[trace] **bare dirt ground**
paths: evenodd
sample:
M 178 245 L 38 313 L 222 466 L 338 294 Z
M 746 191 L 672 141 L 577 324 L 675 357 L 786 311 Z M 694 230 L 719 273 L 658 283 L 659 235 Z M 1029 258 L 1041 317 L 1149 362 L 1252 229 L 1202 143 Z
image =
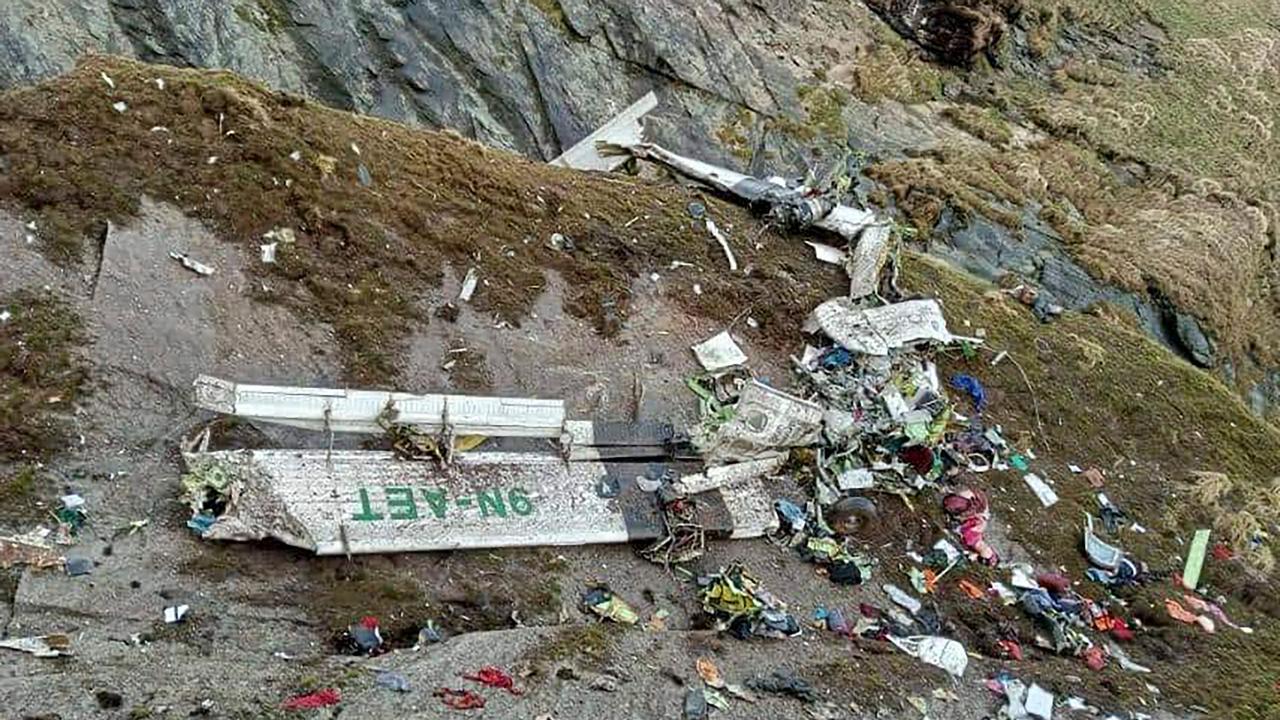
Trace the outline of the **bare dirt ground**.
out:
M 176 441 L 211 419 L 191 408 L 188 385 L 200 371 L 247 381 L 342 385 L 327 327 L 298 325 L 288 310 L 246 299 L 242 254 L 168 206 L 147 202 L 138 221 L 112 230 L 95 287 L 87 267 L 59 270 L 26 244 L 19 219 L 7 215 L 0 230 L 8 263 L 0 273 L 0 288 L 40 283 L 68 296 L 83 315 L 93 336 L 92 390 L 75 416 L 83 439 L 44 471 L 60 479 L 46 496 L 74 490 L 87 499 L 92 521 L 68 556 L 93 558 L 93 574 L 71 578 L 58 571 L 22 572 L 14 589 L 5 632 L 12 637 L 66 631 L 74 636 L 75 656 L 52 660 L 10 655 L 0 689 L 15 717 L 182 717 L 211 700 L 213 717 L 260 717 L 274 714 L 281 699 L 310 687 L 339 686 L 345 691 L 341 714 L 368 718 L 443 712 L 430 690 L 458 683 L 458 672 L 490 663 L 525 670 L 523 696 L 488 693 L 492 703 L 476 716 L 581 718 L 609 715 L 676 717 L 696 657 L 714 657 L 733 683 L 786 666 L 813 680 L 837 717 L 916 717 L 905 697 L 929 697 L 931 718 L 974 718 L 992 711 L 993 699 L 974 673 L 955 688 L 944 673 L 878 647 L 855 646 L 819 631 L 788 641 L 735 641 L 704 629 L 692 588 L 621 546 L 325 559 L 267 544 L 222 547 L 199 541 L 184 526 L 186 511 L 178 502 Z M 404 386 L 413 390 L 477 389 L 438 369 L 455 346 L 479 353 L 485 392 L 565 397 L 579 415 L 628 419 L 635 411 L 635 377 L 645 388 L 639 416 L 691 421 L 694 407 L 682 379 L 696 370 L 687 347 L 720 327 L 674 308 L 665 295 L 685 291 L 678 280 L 637 279 L 638 311 L 621 334 L 609 341 L 560 309 L 556 281 L 520 328 L 495 328 L 492 317 L 464 305 L 459 320 L 413 331 Z M 788 551 L 762 541 L 716 542 L 693 569 L 703 571 L 742 559 L 804 619 L 819 605 L 853 607 L 860 601 L 884 602 L 872 585 L 848 590 L 831 584 Z M 583 590 L 605 581 L 647 617 L 659 607 L 670 611 L 669 632 L 651 633 L 598 625 L 575 606 Z M 335 655 L 335 635 L 365 613 L 378 615 L 397 653 L 365 660 Z M 240 427 L 227 430 L 226 443 L 322 443 L 308 434 Z M 794 716 L 803 710 L 798 701 L 765 697 L 757 704 L 734 702 L 734 717 Z M 759 375 L 785 379 L 785 358 L 755 346 L 745 323 L 737 329 Z M 405 649 L 427 618 L 458 637 L 419 652 Z M 404 696 L 373 685 L 372 668 L 393 668 L 407 675 L 414 689 Z M 217 275 L 201 279 L 167 257 L 177 247 L 218 268 Z M 189 622 L 168 626 L 161 620 L 164 606 L 190 604 Z M 953 687 L 960 701 L 936 702 L 930 692 Z M 135 534 L 117 535 L 116 529 L 145 518 L 149 525 Z M 446 281 L 438 292 L 451 298 L 456 284 Z M 1026 553 L 1004 541 L 1005 552 Z

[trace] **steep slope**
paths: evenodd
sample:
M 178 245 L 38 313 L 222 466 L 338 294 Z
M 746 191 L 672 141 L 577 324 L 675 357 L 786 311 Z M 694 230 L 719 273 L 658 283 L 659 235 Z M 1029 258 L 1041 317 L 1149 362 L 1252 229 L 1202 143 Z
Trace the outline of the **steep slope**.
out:
M 867 191 L 884 191 L 932 248 L 986 279 L 1011 278 L 1040 284 L 1071 309 L 1105 301 L 1131 308 L 1148 331 L 1190 362 L 1215 369 L 1263 416 L 1280 406 L 1280 262 L 1276 253 L 1273 120 L 1277 94 L 1273 0 L 1204 3 L 1164 0 L 1119 5 L 1091 0 L 931 0 L 925 3 L 709 0 L 670 2 L 554 0 L 238 0 L 231 2 L 14 0 L 0 10 L 0 87 L 68 71 L 84 53 L 111 52 L 178 66 L 229 68 L 279 89 L 305 93 L 331 106 L 459 132 L 540 160 L 552 157 L 641 93 L 656 88 L 664 102 L 649 126 L 655 137 L 681 151 L 762 172 L 819 172 L 852 160 L 855 171 L 869 160 Z
M 270 717 L 287 695 L 324 685 L 340 687 L 354 711 L 390 718 L 430 702 L 426 689 L 455 680 L 460 666 L 527 663 L 529 695 L 504 699 L 519 718 L 584 706 L 619 715 L 632 705 L 671 715 L 680 700 L 662 667 L 687 678 L 695 658 L 715 654 L 737 677 L 792 665 L 818 682 L 824 701 L 899 710 L 905 697 L 953 686 L 942 671 L 815 632 L 809 644 L 719 641 L 700 627 L 693 588 L 621 547 L 321 559 L 259 544 L 221 548 L 193 537 L 177 499 L 175 443 L 204 424 L 186 394 L 194 373 L 212 370 L 236 378 L 561 396 L 581 415 L 692 418 L 694 403 L 682 380 L 697 371 L 687 346 L 734 322 L 760 375 L 786 386 L 804 315 L 818 302 L 848 289 L 841 270 L 817 262 L 799 237 L 773 233 L 739 209 L 668 182 L 562 171 L 456 137 L 335 111 L 222 74 L 97 58 L 66 77 L 0 95 L 1 301 L 15 323 L 0 335 L 0 359 L 39 340 L 57 383 L 2 384 L 1 422 L 56 429 L 34 443 L 58 450 L 44 466 L 24 461 L 0 467 L 6 502 L 0 533 L 25 532 L 69 489 L 85 494 L 93 519 L 69 551 L 95 560 L 92 583 L 57 572 L 5 572 L 0 607 L 9 633 L 74 631 L 78 656 L 53 674 L 41 659 L 16 656 L 0 693 L 23 713 L 89 716 L 120 692 L 133 714 L 198 711 L 206 699 L 231 717 Z M 1254 541 L 1276 527 L 1273 477 L 1280 464 L 1280 432 L 1256 418 L 1222 382 L 1169 354 L 1139 330 L 1130 316 L 1103 307 L 1043 325 L 1013 299 L 941 262 L 907 253 L 900 282 L 908 291 L 942 298 L 951 327 L 987 338 L 981 353 L 938 352 L 943 375 L 966 372 L 986 384 L 987 418 L 1058 483 L 1061 502 L 1044 510 L 1013 471 L 966 478 L 995 498 L 993 531 L 1013 556 L 1082 577 L 1078 518 L 1098 500 L 1070 463 L 1108 469 L 1107 495 L 1148 529 L 1121 536 L 1162 578 L 1120 594 L 1144 628 L 1128 651 L 1155 672 L 1140 676 L 1031 650 L 1037 628 L 1016 608 L 976 603 L 950 585 L 935 598 L 952 634 L 974 650 L 972 678 L 1010 670 L 1117 712 L 1156 706 L 1167 716 L 1272 716 L 1280 636 L 1270 543 Z M 418 695 L 394 695 L 334 653 L 343 628 L 367 613 L 380 616 L 395 648 L 408 648 L 426 618 L 467 636 L 437 652 L 395 655 L 418 684 Z M 715 543 L 696 571 L 744 558 L 806 618 L 822 607 L 866 601 L 877 587 L 837 588 L 785 549 L 746 541 Z M 1206 582 L 1253 635 L 1170 623 L 1162 608 L 1192 529 L 1211 526 L 1228 551 L 1208 562 Z M 670 609 L 670 633 L 613 632 L 574 608 L 581 591 L 602 580 L 649 610 Z M 907 583 L 897 564 L 909 542 L 945 524 L 940 508 L 883 497 L 890 524 L 877 580 Z M 935 704 L 931 715 L 958 720 L 991 712 L 995 703 L 981 683 L 956 686 L 961 701 Z M 747 272 L 734 274 L 687 206 L 695 199 L 725 228 Z M 295 446 L 296 437 L 224 422 L 215 426 L 220 444 Z M 981 651 L 996 626 L 1013 627 L 1029 649 L 1026 662 L 1012 663 Z M 627 677 L 617 695 L 584 691 L 577 672 Z M 771 698 L 739 709 L 741 718 L 795 714 L 791 700 Z M 456 302 L 456 281 L 473 267 L 482 281 L 471 304 Z M 173 249 L 215 266 L 215 275 L 201 278 L 168 257 Z M 186 625 L 164 625 L 160 611 L 173 602 L 192 604 Z M 41 316 L 74 330 L 77 312 L 88 333 L 48 333 Z M 474 368 L 465 383 L 444 366 L 458 355 Z M 70 377 L 69 410 L 46 401 Z M 278 263 L 262 263 L 261 243 L 277 242 Z M 1212 489 L 1196 484 L 1200 470 L 1221 473 Z M 0 442 L 33 442 L 0 424 Z M 983 583 L 998 577 L 983 567 L 962 570 Z M 792 479 L 782 479 L 776 491 L 800 496 Z M 1103 598 L 1104 589 L 1082 579 L 1082 591 Z

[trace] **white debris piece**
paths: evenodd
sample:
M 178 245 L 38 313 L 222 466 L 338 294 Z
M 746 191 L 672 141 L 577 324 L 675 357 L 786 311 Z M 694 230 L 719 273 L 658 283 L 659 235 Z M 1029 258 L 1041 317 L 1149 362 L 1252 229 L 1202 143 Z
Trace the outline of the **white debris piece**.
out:
M 866 227 L 877 221 L 875 213 L 868 210 L 863 210 L 843 205 L 837 205 L 826 216 L 815 222 L 816 226 L 837 234 L 851 241 Z
M 1124 555 L 1122 550 L 1101 540 L 1093 531 L 1093 516 L 1087 513 L 1084 535 L 1084 547 L 1086 555 L 1091 563 L 1101 568 L 1114 571 L 1118 566 Z
M 412 427 L 425 433 L 441 433 L 447 423 L 459 435 L 559 438 L 566 432 L 566 410 L 563 400 L 488 397 L 438 394 L 420 395 L 397 392 L 271 386 L 240 384 L 202 375 L 195 380 L 195 404 L 201 408 L 257 421 L 271 422 L 312 430 L 381 434 L 386 431 L 380 420 L 387 413 L 392 424 Z
M 774 457 L 707 468 L 704 472 L 682 476 L 672 485 L 680 492 L 687 495 L 694 495 L 712 490 L 736 485 L 744 481 L 765 476 L 780 470 L 788 458 L 786 452 Z
M 1024 720 L 1028 717 L 1025 708 L 1025 702 L 1027 690 L 1026 685 L 1020 680 L 1013 678 L 1003 682 L 1003 688 L 1006 698 L 1006 705 L 1003 716 L 1009 720 Z
M 713 220 L 707 218 L 705 222 L 706 229 L 719 244 L 722 250 L 725 255 L 731 272 L 737 272 L 738 268 L 738 264 L 726 237 L 719 229 Z
M 927 663 L 943 669 L 957 679 L 962 678 L 967 667 L 968 657 L 963 645 L 957 641 L 937 636 L 915 636 L 900 638 L 891 635 L 887 638 L 901 650 Z
M 883 584 L 882 589 L 894 603 L 904 608 L 913 615 L 918 614 L 922 608 L 922 602 L 894 584 Z
M 941 551 L 944 555 L 948 564 L 954 563 L 962 557 L 961 551 L 945 539 L 941 539 L 933 545 L 933 549 Z
M 157 88 L 162 91 L 165 89 L 165 79 L 157 77 L 153 81 Z
M 940 304 L 935 300 L 916 300 L 885 306 L 864 309 L 856 308 L 849 298 L 837 298 L 823 303 L 814 310 L 805 329 L 819 329 L 849 351 L 878 356 L 887 355 L 890 350 L 927 341 L 950 342 L 954 337 L 948 332 Z
M 49 658 L 72 654 L 70 650 L 71 641 L 69 636 L 64 634 L 0 639 L 0 649 L 9 649 L 27 653 L 39 658 Z
M 459 301 L 466 302 L 470 301 L 478 285 L 479 278 L 477 269 L 473 267 L 468 270 L 463 281 L 458 296 Z
M 60 501 L 65 509 L 74 509 L 82 507 L 86 504 L 85 498 L 78 494 L 69 494 L 64 496 L 60 497 Z
M 836 483 L 839 490 L 846 491 L 868 489 L 875 486 L 875 479 L 871 470 L 867 468 L 859 468 L 846 469 L 836 476 Z
M 558 453 L 470 452 L 457 455 L 447 469 L 432 463 L 402 461 L 392 452 L 304 450 L 243 450 L 186 454 L 188 501 L 199 503 L 207 491 L 198 479 L 206 475 L 219 477 L 229 504 L 201 537 L 213 540 L 257 541 L 268 537 L 323 555 L 385 553 L 502 547 L 578 545 L 653 540 L 666 532 L 657 498 L 639 489 L 632 474 L 610 472 L 609 464 L 594 461 L 566 462 Z M 699 497 L 709 529 L 737 538 L 759 537 L 776 529 L 778 521 L 771 496 L 759 478 Z M 601 492 L 602 480 L 617 480 L 612 492 Z
M 691 348 L 701 365 L 709 372 L 716 373 L 727 369 L 745 364 L 749 359 L 727 330 L 726 330 Z
M 805 243 L 814 250 L 816 259 L 824 263 L 844 266 L 848 255 L 841 249 L 824 244 L 808 241 Z
M 123 113 L 128 110 L 128 106 L 126 102 L 122 101 L 118 101 L 112 104 L 112 108 L 118 113 Z
M 273 242 L 260 245 L 261 261 L 265 264 L 272 264 L 276 263 L 276 258 L 278 243 Z
M 178 261 L 186 268 L 202 276 L 209 276 L 215 273 L 215 268 L 191 258 L 188 254 L 171 251 L 168 255 L 173 259 Z
M 1024 474 L 1024 481 L 1030 488 L 1045 508 L 1050 507 L 1057 503 L 1059 499 L 1055 492 L 1044 479 L 1033 473 Z
M 616 170 L 629 160 L 630 156 L 624 153 L 602 154 L 599 147 L 601 143 L 619 146 L 627 146 L 643 142 L 643 126 L 640 119 L 659 105 L 654 92 L 649 92 L 585 138 L 548 163 L 552 165 L 583 170 L 608 172 Z
M 184 620 L 190 609 L 188 605 L 182 604 L 183 605 L 171 606 L 164 608 L 164 619 L 167 624 L 172 624 L 180 622 Z
M 1116 659 L 1121 668 L 1127 671 L 1139 673 L 1151 673 L 1151 669 L 1142 665 L 1135 663 L 1119 645 L 1113 641 L 1108 639 L 1107 644 L 1108 653 Z
M 6 309 L 7 310 L 0 311 L 0 323 L 7 322 L 13 317 L 10 311 Z
M 875 294 L 878 288 L 880 274 L 889 256 L 891 227 L 887 225 L 874 225 L 863 230 L 858 240 L 850 252 L 845 266 L 850 279 L 850 298 L 856 300 Z
M 114 80 L 104 72 L 100 72 L 100 76 L 103 81 L 113 90 L 114 90 L 116 86 Z
M 782 450 L 813 445 L 819 440 L 823 413 L 821 406 L 753 380 L 743 389 L 736 404 L 734 418 L 721 425 L 710 438 L 695 437 L 694 441 L 703 451 L 708 463 L 713 464 L 758 459 L 765 456 L 772 457 Z
M 1054 695 L 1038 685 L 1034 683 L 1028 688 L 1025 703 L 1025 709 L 1028 716 L 1040 720 L 1051 720 L 1054 703 Z

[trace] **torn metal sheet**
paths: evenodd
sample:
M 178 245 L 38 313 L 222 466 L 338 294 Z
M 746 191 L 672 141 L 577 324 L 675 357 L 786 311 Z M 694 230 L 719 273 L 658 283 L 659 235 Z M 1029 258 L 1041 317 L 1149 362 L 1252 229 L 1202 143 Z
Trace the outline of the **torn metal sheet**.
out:
M 548 163 L 552 165 L 582 170 L 610 172 L 618 169 L 628 161 L 628 155 L 602 154 L 598 147 L 600 143 L 624 146 L 643 143 L 643 126 L 640 119 L 659 105 L 654 92 L 649 92 L 585 138 Z
M 745 364 L 749 359 L 727 330 L 726 330 L 691 348 L 703 368 L 709 372 L 715 373 Z
M 244 541 L 271 538 L 324 555 L 401 552 L 500 547 L 574 545 L 627 542 L 660 538 L 665 530 L 656 494 L 641 491 L 635 480 L 652 472 L 652 463 L 565 462 L 553 454 L 478 452 L 459 455 L 447 470 L 428 463 L 401 462 L 390 452 L 283 450 L 244 450 L 184 454 L 191 477 L 226 477 L 218 496 L 226 506 L 201 535 L 207 539 Z M 714 491 L 700 496 L 700 520 L 709 534 L 739 538 L 758 537 L 775 529 L 777 522 L 770 497 L 760 480 L 749 480 L 727 492 Z M 206 498 L 187 482 L 189 501 L 199 510 Z
M 844 205 L 836 205 L 829 213 L 814 223 L 818 227 L 837 234 L 849 240 L 853 240 L 867 227 L 879 221 L 874 211 L 859 209 Z
M 704 472 L 683 476 L 674 483 L 674 489 L 686 495 L 694 495 L 718 489 L 730 487 L 751 479 L 760 478 L 780 470 L 788 459 L 788 454 L 782 453 L 775 457 L 756 460 L 715 467 L 707 468 Z
M 1025 482 L 1045 508 L 1049 508 L 1058 502 L 1059 499 L 1056 493 L 1044 479 L 1033 473 L 1026 473 L 1023 478 Z
M 824 410 L 821 406 L 753 380 L 742 391 L 734 408 L 734 417 L 721 425 L 711 437 L 702 444 L 709 464 L 752 460 L 774 456 L 785 449 L 810 446 L 819 441 Z
M 169 256 L 173 259 L 181 263 L 184 267 L 202 276 L 209 276 L 215 273 L 215 269 L 211 266 L 200 262 L 190 257 L 189 255 L 175 251 L 170 251 Z
M 1094 532 L 1092 515 L 1086 513 L 1086 523 L 1084 533 L 1084 547 L 1086 555 L 1093 564 L 1104 569 L 1114 571 L 1124 557 L 1123 551 L 1119 548 L 1102 541 Z
M 857 308 L 849 298 L 836 298 L 820 304 L 812 313 L 805 329 L 820 330 L 849 351 L 872 355 L 887 355 L 890 350 L 929 341 L 945 343 L 952 341 L 954 337 L 948 332 L 940 304 L 933 299 L 917 300 L 867 309 Z
M 722 193 L 737 197 L 758 212 L 766 211 L 792 226 L 805 227 L 812 225 L 835 233 L 851 241 L 866 227 L 876 222 L 875 212 L 837 204 L 827 197 L 813 194 L 808 188 L 795 189 L 679 155 L 658 145 L 650 143 L 618 143 L 614 150 L 662 164 L 682 175 L 705 184 Z
M 456 435 L 560 438 L 565 431 L 566 413 L 563 400 L 441 395 L 416 395 L 411 393 L 241 384 L 202 375 L 195 380 L 195 403 L 201 408 L 257 421 L 270 422 L 307 429 L 337 432 L 384 433 L 383 423 L 413 427 L 423 432 L 442 432 L 447 424 Z
M 71 655 L 71 638 L 65 634 L 50 635 L 29 637 L 0 639 L 0 649 L 6 649 L 15 650 L 27 653 L 39 658 L 48 658 Z
M 65 558 L 51 545 L 25 537 L 0 537 L 0 568 L 8 568 L 20 566 L 27 566 L 37 568 L 50 568 L 62 565 Z
M 843 266 L 846 264 L 848 257 L 847 253 L 843 250 L 832 246 L 810 241 L 806 241 L 806 245 L 813 249 L 816 259 L 823 263 Z
M 849 254 L 845 266 L 850 279 L 850 299 L 857 300 L 876 293 L 879 285 L 880 274 L 889 256 L 891 229 L 888 225 L 874 225 L 863 230 L 857 242 Z

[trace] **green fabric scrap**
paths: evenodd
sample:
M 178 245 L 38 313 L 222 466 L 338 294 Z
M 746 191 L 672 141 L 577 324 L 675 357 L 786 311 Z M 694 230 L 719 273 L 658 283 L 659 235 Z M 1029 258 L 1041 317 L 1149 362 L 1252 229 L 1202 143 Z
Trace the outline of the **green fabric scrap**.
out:
M 633 625 L 639 623 L 639 616 L 626 601 L 610 593 L 605 593 L 603 599 L 589 606 L 593 612 L 603 618 L 627 625 Z
M 200 459 L 188 461 L 189 471 L 181 476 L 180 481 L 183 488 L 182 497 L 194 511 L 200 512 L 208 500 L 212 498 L 226 498 L 230 493 L 230 488 L 237 478 L 224 463 L 211 459 Z

